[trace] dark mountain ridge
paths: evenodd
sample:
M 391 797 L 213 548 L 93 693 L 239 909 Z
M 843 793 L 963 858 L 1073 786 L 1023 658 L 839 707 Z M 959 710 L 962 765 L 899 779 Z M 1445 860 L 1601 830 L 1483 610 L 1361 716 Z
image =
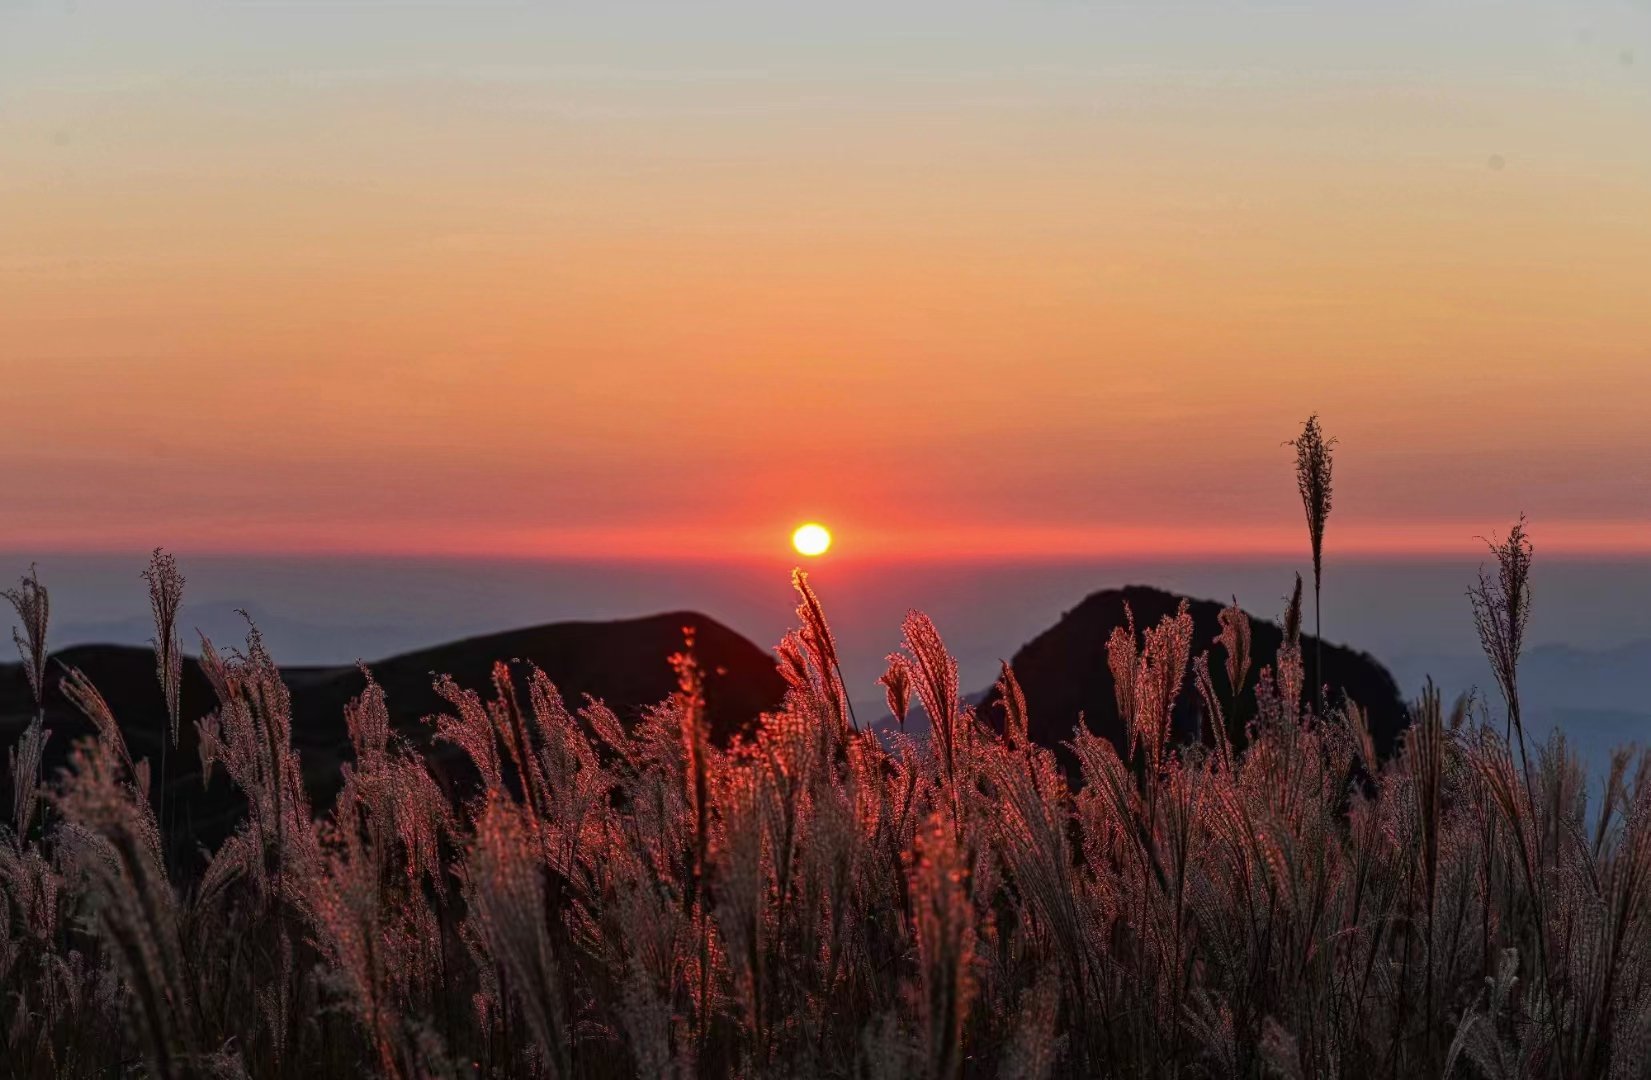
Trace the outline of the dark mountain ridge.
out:
M 670 695 L 678 684 L 667 657 L 683 649 L 685 628 L 694 630 L 694 651 L 704 671 L 707 712 L 714 738 L 721 742 L 753 727 L 761 713 L 779 707 L 784 691 L 771 654 L 715 620 L 695 612 L 681 611 L 608 622 L 564 622 L 475 637 L 382 659 L 366 665 L 383 689 L 394 729 L 429 753 L 438 768 L 458 759 L 444 747 L 432 747 L 427 715 L 453 710 L 432 688 L 436 675 L 450 674 L 460 686 L 490 698 L 493 663 L 502 660 L 521 673 L 530 662 L 542 668 L 573 709 L 583 704 L 586 695 L 603 701 L 628 723 Z M 65 667 L 81 669 L 107 700 L 135 759 L 147 758 L 159 783 L 166 712 L 151 650 L 135 646 L 79 645 L 52 653 L 45 707 L 50 738 L 44 767 L 48 777 L 66 761 L 69 746 L 93 728 L 58 688 Z M 293 742 L 303 764 L 312 797 L 324 806 L 341 781 L 339 766 L 350 757 L 343 707 L 366 686 L 362 671 L 353 666 L 281 668 L 292 698 Z M 185 658 L 179 746 L 167 749 L 167 788 L 192 841 L 212 842 L 240 803 L 221 774 L 205 787 L 201 782 L 198 738 L 192 723 L 218 706 L 215 695 L 195 658 Z M 0 745 L 11 746 L 34 714 L 34 702 L 21 664 L 0 664 Z M 10 770 L 0 769 L 0 806 L 11 806 Z
M 1027 700 L 1030 737 L 1041 745 L 1053 747 L 1069 771 L 1077 764 L 1065 746 L 1081 716 L 1093 732 L 1111 739 L 1123 752 L 1128 738 L 1117 709 L 1114 680 L 1108 665 L 1106 643 L 1114 628 L 1126 625 L 1130 611 L 1140 632 L 1175 614 L 1183 597 L 1154 587 L 1136 585 L 1093 593 L 1051 627 L 1018 650 L 1010 662 Z M 1366 653 L 1326 642 L 1323 652 L 1324 682 L 1331 688 L 1330 703 L 1348 696 L 1367 711 L 1378 754 L 1391 754 L 1407 721 L 1407 709 L 1393 677 L 1381 663 Z M 1284 636 L 1280 624 L 1251 615 L 1251 666 L 1238 717 L 1227 716 L 1229 735 L 1236 746 L 1244 745 L 1244 723 L 1256 715 L 1254 686 L 1262 666 L 1275 667 Z M 1232 697 L 1223 651 L 1215 645 L 1222 603 L 1187 598 L 1194 628 L 1192 658 L 1209 649 L 1212 681 L 1224 709 Z M 1180 739 L 1192 739 L 1198 731 L 1202 706 L 1189 678 L 1172 713 L 1174 732 Z M 1302 640 L 1306 675 L 1304 697 L 1310 697 L 1319 680 L 1315 666 L 1314 639 L 1304 634 Z M 1003 715 L 995 688 L 986 694 L 978 714 L 999 729 Z
M 714 740 L 723 744 L 781 705 L 784 689 L 772 654 L 715 620 L 696 612 L 680 611 L 626 620 L 561 622 L 471 638 L 389 657 L 366 665 L 384 690 L 394 729 L 427 753 L 438 776 L 449 780 L 465 771 L 450 747 L 434 746 L 424 717 L 452 709 L 432 688 L 437 675 L 451 675 L 460 686 L 490 697 L 493 665 L 502 660 L 520 674 L 530 662 L 542 668 L 574 709 L 588 696 L 604 701 L 629 723 L 677 689 L 667 657 L 683 648 L 685 628 L 695 629 L 695 652 L 706 675 L 707 710 Z M 1031 737 L 1056 750 L 1069 770 L 1075 764 L 1064 746 L 1079 718 L 1123 748 L 1126 736 L 1117 711 L 1105 643 L 1113 629 L 1126 623 L 1126 603 L 1141 630 L 1174 613 L 1182 597 L 1156 588 L 1132 586 L 1095 592 L 1015 653 L 1012 662 L 1028 702 Z M 70 745 L 92 728 L 57 687 L 64 667 L 79 668 L 106 697 L 136 759 L 148 758 L 159 782 L 165 712 L 150 649 L 132 646 L 81 645 L 53 653 L 47 694 L 48 776 L 65 761 Z M 331 800 L 350 754 L 343 709 L 366 685 L 357 666 L 294 666 L 281 669 L 292 698 L 293 739 L 318 807 Z M 217 707 L 216 698 L 196 660 L 185 659 L 181 699 L 184 713 L 179 746 L 166 749 L 168 798 L 176 805 L 182 843 L 215 843 L 239 809 L 239 799 L 222 776 L 202 786 L 194 721 Z M 1374 657 L 1340 646 L 1325 646 L 1325 682 L 1367 708 L 1379 752 L 1390 754 L 1406 721 L 1405 706 L 1391 675 Z M 33 714 L 33 702 L 20 664 L 0 664 L 0 745 L 12 745 Z M 1275 665 L 1283 634 L 1277 623 L 1252 617 L 1252 670 L 1240 714 L 1228 727 L 1236 745 L 1243 743 L 1243 722 L 1255 714 L 1253 682 L 1263 665 Z M 1211 675 L 1222 702 L 1230 701 L 1222 654 L 1213 648 L 1222 604 L 1190 599 L 1195 654 L 1211 648 Z M 1199 702 L 1189 684 L 1177 702 L 1173 724 L 1179 737 L 1191 737 L 1198 729 Z M 994 689 L 968 696 L 988 723 L 1002 723 Z M 0 806 L 10 805 L 10 773 L 0 769 Z M 1314 685 L 1312 638 L 1303 639 L 1309 687 Z

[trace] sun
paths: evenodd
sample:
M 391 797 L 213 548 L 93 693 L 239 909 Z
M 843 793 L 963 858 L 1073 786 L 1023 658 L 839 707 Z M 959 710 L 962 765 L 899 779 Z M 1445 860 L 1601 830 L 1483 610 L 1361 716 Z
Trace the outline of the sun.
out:
M 792 544 L 799 554 L 810 557 L 822 556 L 829 548 L 832 542 L 831 534 L 824 526 L 811 522 L 798 527 L 792 535 Z

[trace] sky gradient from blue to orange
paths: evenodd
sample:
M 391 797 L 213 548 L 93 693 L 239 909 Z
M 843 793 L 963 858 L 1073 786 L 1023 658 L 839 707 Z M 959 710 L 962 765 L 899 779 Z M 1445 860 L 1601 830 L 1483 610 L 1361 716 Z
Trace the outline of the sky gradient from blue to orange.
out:
M 1375 555 L 1467 551 L 1523 509 L 1547 551 L 1651 552 L 1651 4 L 1198 4 L 603 5 L 604 15 L 513 4 L 129 4 L 2 1 L 0 10 L 0 457 L 7 465 L 0 549 L 360 552 L 659 557 L 782 552 L 796 522 L 826 521 L 842 554 L 1039 557 L 1112 551 L 1233 554 L 1297 550 L 1302 536 L 1285 440 L 1313 409 L 1341 439 L 1331 545 Z

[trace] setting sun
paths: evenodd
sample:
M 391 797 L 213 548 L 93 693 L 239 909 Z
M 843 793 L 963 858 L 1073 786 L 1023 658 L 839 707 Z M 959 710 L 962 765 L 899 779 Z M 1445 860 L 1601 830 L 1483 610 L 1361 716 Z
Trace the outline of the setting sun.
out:
M 815 523 L 809 523 L 801 526 L 795 531 L 792 537 L 793 546 L 798 553 L 810 557 L 822 555 L 829 549 L 832 539 L 830 532 L 822 525 Z

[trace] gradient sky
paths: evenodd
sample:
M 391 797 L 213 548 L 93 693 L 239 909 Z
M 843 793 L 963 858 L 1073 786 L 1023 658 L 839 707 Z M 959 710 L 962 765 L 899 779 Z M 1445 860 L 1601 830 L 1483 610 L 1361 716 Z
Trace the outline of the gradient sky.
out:
M 1296 551 L 1302 534 L 1285 440 L 1313 409 L 1341 439 L 1330 546 L 1369 552 L 1469 551 L 1523 508 L 1546 551 L 1651 552 L 1651 3 L 923 3 L 560 5 L 457 3 L 0 3 L 0 548 L 28 552 L 130 549 L 664 556 L 770 551 L 805 517 L 835 525 L 842 552 L 1032 555 Z

